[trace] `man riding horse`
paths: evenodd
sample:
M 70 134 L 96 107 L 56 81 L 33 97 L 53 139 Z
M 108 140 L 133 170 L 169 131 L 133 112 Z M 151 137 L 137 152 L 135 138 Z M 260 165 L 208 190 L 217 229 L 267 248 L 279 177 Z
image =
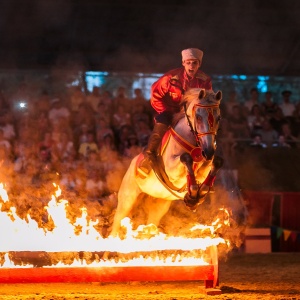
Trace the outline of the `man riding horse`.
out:
M 156 160 L 157 150 L 162 138 L 171 124 L 172 120 L 173 114 L 179 112 L 181 99 L 184 92 L 191 88 L 202 88 L 206 90 L 212 90 L 212 85 L 211 78 L 202 71 L 200 69 L 204 52 L 196 48 L 189 48 L 182 51 L 182 67 L 167 72 L 154 83 L 151 88 L 151 104 L 158 114 L 155 117 L 155 124 L 147 146 L 143 151 L 144 159 L 139 164 L 139 169 L 146 177 L 150 172 Z

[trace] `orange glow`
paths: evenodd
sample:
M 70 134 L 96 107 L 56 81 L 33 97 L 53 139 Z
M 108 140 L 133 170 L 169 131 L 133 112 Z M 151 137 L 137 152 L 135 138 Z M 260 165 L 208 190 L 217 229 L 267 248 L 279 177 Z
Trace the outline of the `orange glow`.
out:
M 155 225 L 140 226 L 134 230 L 130 219 L 125 217 L 122 221 L 122 229 L 125 233 L 124 237 L 120 238 L 113 237 L 103 238 L 96 228 L 97 223 L 89 220 L 86 207 L 81 207 L 81 215 L 73 224 L 67 217 L 68 200 L 60 199 L 61 193 L 59 186 L 55 185 L 56 191 L 45 208 L 48 218 L 54 224 L 53 229 L 42 228 L 28 214 L 25 221 L 17 215 L 15 207 L 11 206 L 8 210 L 3 211 L 2 207 L 9 202 L 8 196 L 4 186 L 0 183 L 0 224 L 3 229 L 1 238 L 4 242 L 0 243 L 0 257 L 1 267 L 7 268 L 34 267 L 30 264 L 15 264 L 11 259 L 10 253 L 21 252 L 45 252 L 54 256 L 58 253 L 94 253 L 93 262 L 77 255 L 66 263 L 63 258 L 63 254 L 50 266 L 43 267 L 74 267 L 125 266 L 181 266 L 204 265 L 211 263 L 210 248 L 229 243 L 216 235 L 216 230 L 222 226 L 229 226 L 229 218 L 217 219 L 210 225 L 195 224 L 190 230 L 190 237 L 176 236 L 170 236 L 160 232 Z M 100 252 L 119 253 L 118 257 L 106 260 L 101 258 Z

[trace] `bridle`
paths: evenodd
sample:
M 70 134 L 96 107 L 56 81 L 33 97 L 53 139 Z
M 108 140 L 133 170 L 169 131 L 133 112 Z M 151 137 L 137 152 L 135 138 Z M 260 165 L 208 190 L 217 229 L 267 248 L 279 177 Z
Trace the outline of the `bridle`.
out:
M 203 136 L 208 135 L 212 135 L 216 136 L 218 131 L 214 130 L 210 130 L 214 128 L 214 116 L 212 112 L 213 108 L 219 108 L 219 104 L 206 105 L 200 104 L 195 104 L 192 109 L 192 115 L 195 121 L 195 116 L 196 108 L 198 107 L 207 110 L 208 116 L 209 131 L 207 132 L 198 133 L 195 126 L 192 125 L 190 118 L 187 113 L 187 105 L 186 107 L 187 102 L 184 102 L 183 104 L 185 116 L 188 122 L 191 131 L 194 136 L 196 143 L 197 147 L 201 147 L 201 143 L 200 138 Z M 181 90 L 182 95 L 184 95 L 185 91 L 182 86 L 181 82 L 177 79 L 175 78 L 171 78 L 169 82 L 173 86 Z
M 200 147 L 201 145 L 200 138 L 203 136 L 208 135 L 212 135 L 216 136 L 217 135 L 217 131 L 216 130 L 212 130 L 214 126 L 214 117 L 212 112 L 213 108 L 219 108 L 218 104 L 211 105 L 195 104 L 192 109 L 192 115 L 195 120 L 195 115 L 197 107 L 201 108 L 202 109 L 206 109 L 208 114 L 208 120 L 209 128 L 210 130 L 206 132 L 202 132 L 202 133 L 197 132 L 196 126 L 193 126 L 189 116 L 187 113 L 186 101 L 183 105 L 184 107 L 185 116 L 186 118 L 191 131 L 195 138 L 197 146 Z

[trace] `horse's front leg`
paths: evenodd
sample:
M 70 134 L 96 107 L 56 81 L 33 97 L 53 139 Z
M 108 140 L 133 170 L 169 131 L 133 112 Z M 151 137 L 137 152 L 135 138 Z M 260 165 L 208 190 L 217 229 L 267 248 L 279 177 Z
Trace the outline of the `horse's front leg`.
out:
M 200 198 L 204 198 L 208 192 L 210 192 L 213 186 L 217 173 L 223 165 L 224 161 L 222 157 L 218 156 L 215 156 L 213 160 L 211 169 L 208 175 L 204 181 L 201 185 L 199 189 L 198 194 Z
M 163 217 L 168 211 L 170 207 L 172 201 L 170 200 L 149 198 L 146 203 L 146 207 L 148 215 L 147 221 L 147 225 L 152 224 L 153 224 L 157 227 L 159 226 L 160 222 Z
M 187 172 L 188 173 L 187 176 L 188 186 L 187 184 L 188 190 L 188 192 L 192 198 L 197 197 L 198 187 L 195 176 L 193 168 L 193 160 L 190 154 L 185 152 L 180 157 L 181 162 L 186 166 Z
M 129 169 L 125 175 L 122 181 L 120 188 L 118 192 L 118 203 L 116 211 L 114 217 L 112 228 L 110 235 L 115 237 L 119 234 L 121 220 L 129 216 L 130 213 L 138 197 L 141 192 L 135 180 L 134 173 Z
M 193 168 L 193 160 L 190 154 L 188 153 L 183 153 L 180 157 L 181 162 L 186 166 L 187 172 L 187 192 L 184 198 L 184 201 L 188 207 L 193 208 L 199 203 L 198 194 L 199 187 L 196 180 Z
M 187 167 L 188 175 L 188 193 L 184 196 L 184 201 L 191 210 L 195 210 L 198 205 L 202 203 L 205 199 L 205 197 L 211 189 L 213 185 L 216 175 L 219 170 L 223 165 L 224 159 L 216 155 L 213 160 L 211 169 L 208 175 L 204 181 L 199 187 L 196 181 L 194 172 L 193 167 L 193 160 L 190 154 L 184 152 L 180 158 L 182 163 Z

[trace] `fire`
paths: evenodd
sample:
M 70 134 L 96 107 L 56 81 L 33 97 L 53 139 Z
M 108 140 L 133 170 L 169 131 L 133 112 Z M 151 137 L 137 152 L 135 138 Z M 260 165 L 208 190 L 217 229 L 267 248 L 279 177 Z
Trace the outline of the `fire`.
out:
M 140 226 L 134 230 L 130 218 L 122 219 L 122 228 L 124 232 L 124 236 L 116 238 L 115 237 L 103 238 L 96 229 L 98 221 L 89 220 L 86 207 L 81 207 L 81 217 L 77 218 L 75 222 L 71 222 L 67 217 L 68 200 L 61 199 L 61 189 L 54 184 L 56 191 L 44 209 L 47 217 L 47 221 L 53 224 L 52 229 L 41 228 L 39 224 L 28 215 L 25 219 L 21 219 L 16 212 L 16 208 L 12 206 L 4 212 L 3 205 L 9 203 L 9 198 L 3 184 L 0 184 L 0 222 L 2 230 L 0 249 L 0 263 L 3 268 L 23 268 L 34 267 L 33 263 L 28 262 L 28 253 L 34 253 L 36 257 L 41 256 L 47 263 L 42 267 L 78 267 L 87 266 L 91 267 L 108 266 L 166 266 L 170 265 L 177 266 L 205 265 L 211 262 L 209 255 L 212 248 L 222 244 L 226 245 L 228 242 L 216 234 L 216 230 L 222 226 L 229 226 L 228 219 L 217 219 L 210 226 L 197 224 L 191 228 L 189 237 L 175 236 L 170 236 L 158 231 L 155 225 Z M 118 258 L 114 257 L 106 260 L 102 258 L 103 252 L 118 253 Z

